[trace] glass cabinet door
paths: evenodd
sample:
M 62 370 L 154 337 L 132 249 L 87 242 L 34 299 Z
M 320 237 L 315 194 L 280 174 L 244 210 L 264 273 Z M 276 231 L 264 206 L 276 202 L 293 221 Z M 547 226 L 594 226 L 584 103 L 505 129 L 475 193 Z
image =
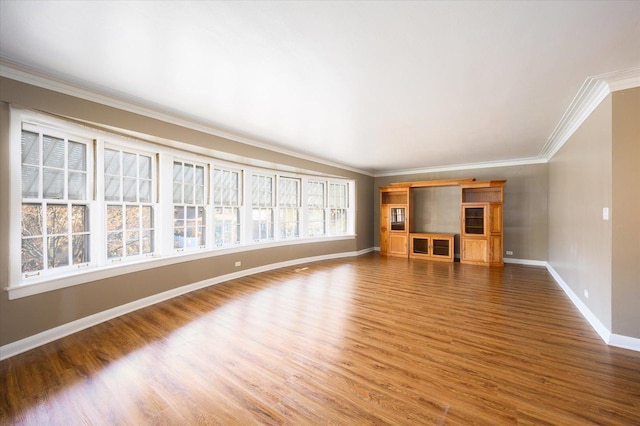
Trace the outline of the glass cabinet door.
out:
M 429 244 L 429 239 L 427 238 L 422 238 L 414 237 L 412 243 L 413 241 L 413 253 L 416 254 L 430 255 Z
M 432 249 L 433 255 L 440 256 L 450 256 L 450 243 L 448 239 L 432 238 Z
M 396 207 L 391 209 L 391 216 L 390 214 L 391 222 L 391 231 L 405 231 L 405 207 Z
M 464 233 L 474 235 L 485 235 L 485 220 L 484 222 L 485 208 L 483 207 L 464 207 Z

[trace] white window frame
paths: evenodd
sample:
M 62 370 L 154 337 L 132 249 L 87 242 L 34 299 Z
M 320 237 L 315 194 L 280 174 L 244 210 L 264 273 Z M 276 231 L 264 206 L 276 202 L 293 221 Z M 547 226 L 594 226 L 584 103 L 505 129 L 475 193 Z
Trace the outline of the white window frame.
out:
M 350 204 L 351 194 L 349 182 L 337 181 L 333 181 L 329 180 L 327 188 L 327 234 L 331 236 L 346 235 L 352 232 L 352 227 L 350 223 Z M 336 232 L 334 215 L 339 211 L 342 213 L 345 222 L 343 231 Z M 337 187 L 335 186 L 344 187 L 344 201 L 332 195 L 332 187 Z
M 303 191 L 305 209 L 303 209 L 305 216 L 304 224 L 305 222 L 304 233 L 305 236 L 317 238 L 324 237 L 327 235 L 327 190 L 328 184 L 326 180 L 318 179 L 306 179 L 304 182 L 304 188 L 307 189 Z M 311 185 L 321 185 L 322 187 L 321 203 L 319 205 L 315 204 L 311 204 L 311 198 L 310 189 Z M 322 214 L 322 221 L 312 220 L 310 214 L 311 210 L 319 210 Z M 322 223 L 322 231 L 319 233 L 311 233 L 311 226 L 318 223 Z
M 121 130 L 119 135 L 74 123 L 42 113 L 11 106 L 10 110 L 8 175 L 9 179 L 9 280 L 7 289 L 10 299 L 14 299 L 152 268 L 232 253 L 253 250 L 255 245 L 270 247 L 355 238 L 353 227 L 354 181 L 340 178 L 328 178 L 302 173 L 280 173 L 276 168 L 261 168 L 250 165 L 254 160 L 248 159 L 246 164 L 228 162 L 196 150 L 188 151 L 189 145 L 159 140 L 152 142 L 122 136 L 127 130 Z M 21 230 L 22 198 L 21 136 L 23 123 L 53 129 L 73 140 L 87 142 L 87 183 L 88 199 L 81 202 L 89 206 L 90 242 L 90 263 L 58 271 L 24 280 L 21 273 Z M 119 261 L 107 260 L 106 217 L 106 205 L 111 202 L 104 199 L 104 147 L 151 155 L 154 179 L 151 191 L 154 216 L 155 248 L 153 253 L 128 257 Z M 173 229 L 172 166 L 175 159 L 207 165 L 209 170 L 207 197 L 207 246 L 198 250 L 179 252 L 173 251 Z M 306 180 L 347 182 L 349 189 L 349 234 L 335 236 L 309 236 L 306 229 Z M 214 209 L 212 199 L 214 168 L 238 171 L 239 175 L 240 197 L 240 237 L 238 243 L 218 248 L 214 243 Z M 279 176 L 301 179 L 300 236 L 295 239 L 280 239 L 278 233 L 277 181 Z M 252 226 L 251 180 L 255 174 L 272 177 L 271 202 L 261 208 L 272 209 L 273 235 L 256 243 L 252 237 Z M 73 199 L 68 205 L 79 204 Z M 115 204 L 127 204 L 116 200 Z
M 208 164 L 198 162 L 175 157 L 172 162 L 172 202 L 173 228 L 174 242 L 173 247 L 174 251 L 179 252 L 204 249 L 208 246 L 209 236 L 208 228 L 209 228 L 208 212 L 209 208 L 209 168 Z M 176 247 L 175 233 L 178 228 L 176 225 L 177 220 L 183 221 L 182 227 L 183 235 L 183 243 L 182 247 Z M 177 184 L 175 180 L 175 171 L 176 163 L 180 163 L 181 171 L 181 181 Z M 185 180 L 187 177 L 187 170 L 190 166 L 194 169 L 191 184 Z M 192 228 L 196 244 L 189 244 L 188 236 L 189 232 L 189 228 Z M 184 192 L 188 190 L 190 185 L 193 185 L 191 203 Z M 176 185 L 180 185 L 181 191 L 180 201 L 176 202 Z M 197 181 L 198 169 L 202 169 L 202 185 Z M 181 209 L 183 217 L 180 219 L 175 218 L 176 209 Z M 201 190 L 201 199 L 198 199 L 198 194 Z M 190 213 L 194 213 L 194 217 L 190 218 Z M 195 222 L 190 226 L 189 221 Z
M 102 241 L 103 258 L 101 260 L 107 263 L 124 262 L 131 262 L 143 258 L 156 256 L 158 252 L 158 206 L 157 201 L 158 175 L 157 170 L 158 152 L 144 150 L 144 146 L 140 146 L 129 144 L 119 144 L 111 139 L 100 144 L 100 159 L 97 163 L 98 194 L 97 198 L 102 206 L 103 213 L 104 241 Z M 104 169 L 105 153 L 107 149 L 122 153 L 136 156 L 136 176 L 126 176 L 123 169 L 120 173 L 120 200 L 110 200 L 106 198 L 106 173 Z M 108 214 L 109 207 L 122 206 L 122 233 L 123 251 L 120 256 L 109 256 L 109 234 L 114 234 L 119 231 L 109 229 Z M 134 179 L 136 184 L 136 200 L 126 200 L 124 193 L 124 179 Z M 151 180 L 140 176 L 139 163 L 140 157 L 148 157 L 150 161 L 150 168 Z M 135 232 L 139 233 L 138 243 L 139 247 L 136 254 L 129 254 L 127 240 L 128 235 Z M 127 227 L 128 215 L 128 209 L 139 208 L 136 228 Z M 140 200 L 140 182 L 150 181 L 149 200 Z M 144 232 L 150 232 L 152 249 L 145 252 L 141 239 Z M 150 226 L 144 226 L 143 210 L 151 208 Z M 120 158 L 120 169 L 124 163 L 124 158 Z
M 243 240 L 243 232 L 245 228 L 243 219 L 244 203 L 243 189 L 244 185 L 244 175 L 246 174 L 243 170 L 216 164 L 213 168 L 211 190 L 212 197 L 211 202 L 213 213 L 213 231 L 212 243 L 216 248 L 235 246 L 242 244 Z M 216 176 L 218 172 L 230 176 L 237 174 L 237 189 L 231 185 L 228 187 L 216 184 Z M 236 233 L 237 239 L 233 240 L 224 237 L 230 233 L 235 234 L 229 229 L 234 226 L 237 227 Z M 230 222 L 224 219 L 224 216 L 229 213 L 236 218 L 237 223 Z M 217 231 L 221 226 L 223 238 L 219 240 Z M 218 209 L 222 209 L 222 216 L 218 216 Z M 237 193 L 235 197 L 231 196 L 233 192 Z M 230 185 L 233 180 L 229 180 Z
M 301 237 L 301 231 L 303 224 L 303 220 L 301 212 L 302 208 L 302 179 L 299 177 L 294 177 L 283 175 L 279 175 L 276 180 L 277 184 L 277 239 L 284 240 L 296 239 Z M 288 216 L 293 213 L 296 217 L 296 220 L 288 220 Z M 288 191 L 292 188 L 294 188 L 293 195 Z M 293 224 L 293 233 L 290 229 Z M 293 196 L 293 202 L 289 199 Z
M 246 190 L 249 194 L 251 207 L 250 218 L 251 223 L 250 230 L 251 239 L 253 243 L 263 243 L 275 240 L 277 227 L 276 218 L 277 218 L 276 211 L 275 195 L 277 190 L 275 174 L 266 173 L 255 171 L 251 173 L 250 190 Z M 265 225 L 266 234 L 263 236 L 262 231 L 259 231 L 256 238 L 255 229 L 256 221 L 260 229 Z M 266 182 L 270 181 L 270 191 L 266 191 Z M 257 194 L 254 193 L 254 189 L 257 189 Z M 254 199 L 256 194 L 259 199 Z M 270 217 L 265 220 L 265 215 Z

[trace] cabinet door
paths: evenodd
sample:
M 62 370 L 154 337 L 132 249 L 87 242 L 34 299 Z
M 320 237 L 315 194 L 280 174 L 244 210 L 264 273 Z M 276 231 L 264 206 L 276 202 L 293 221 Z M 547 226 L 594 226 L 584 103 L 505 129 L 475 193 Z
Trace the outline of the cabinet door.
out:
M 495 236 L 491 236 L 490 239 L 491 244 L 490 245 L 490 262 L 495 263 L 502 262 L 502 237 L 500 234 Z
M 388 253 L 391 255 L 401 256 L 401 255 L 405 256 L 408 255 L 408 249 L 407 244 L 408 240 L 408 236 L 404 234 L 395 234 L 391 233 L 389 236 L 389 248 Z
M 452 249 L 450 239 L 444 238 L 440 238 L 434 237 L 431 242 L 432 250 L 432 255 L 438 257 L 444 257 L 448 258 L 452 256 L 451 249 Z
M 411 254 L 416 255 L 425 256 L 429 256 L 431 252 L 430 248 L 431 242 L 428 237 L 413 237 L 411 241 Z
M 462 234 L 472 236 L 485 236 L 487 232 L 487 213 L 486 204 L 472 204 L 462 206 Z
M 490 204 L 490 233 L 502 233 L 502 228 L 503 221 L 502 214 L 503 208 L 502 204 Z
M 388 225 L 389 221 L 389 210 L 386 205 L 381 206 L 380 219 L 380 253 L 384 254 L 388 254 L 389 248 L 389 229 Z
M 401 207 L 395 206 L 390 208 L 390 227 L 391 231 L 406 231 L 406 207 Z
M 473 239 L 461 238 L 461 244 L 462 260 L 472 262 L 487 262 L 488 248 L 488 241 L 485 239 Z

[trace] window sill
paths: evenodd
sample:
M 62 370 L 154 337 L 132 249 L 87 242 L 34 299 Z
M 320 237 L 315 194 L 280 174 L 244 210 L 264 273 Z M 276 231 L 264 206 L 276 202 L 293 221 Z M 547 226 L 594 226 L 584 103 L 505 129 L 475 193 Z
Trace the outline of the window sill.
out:
M 22 283 L 4 288 L 8 293 L 9 300 L 17 299 L 99 280 L 155 268 L 212 257 L 290 245 L 346 240 L 355 239 L 355 234 L 341 236 L 285 240 L 228 247 L 224 247 L 187 252 L 176 253 L 168 255 L 152 257 L 148 259 L 137 261 L 135 263 L 111 265 L 89 269 L 85 271 L 66 274 L 53 277 L 43 277 L 28 283 Z

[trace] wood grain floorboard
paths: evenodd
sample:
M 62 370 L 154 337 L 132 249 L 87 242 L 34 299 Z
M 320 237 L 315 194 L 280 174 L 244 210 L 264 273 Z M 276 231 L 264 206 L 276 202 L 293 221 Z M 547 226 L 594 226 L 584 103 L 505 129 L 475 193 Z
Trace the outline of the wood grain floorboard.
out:
M 382 257 L 371 253 L 361 257 L 315 263 L 258 274 L 199 290 L 112 320 L 0 362 L 0 423 L 8 425 L 171 425 L 194 424 L 231 425 L 354 425 L 640 425 L 640 353 L 605 345 L 544 268 L 510 265 L 498 268 Z

